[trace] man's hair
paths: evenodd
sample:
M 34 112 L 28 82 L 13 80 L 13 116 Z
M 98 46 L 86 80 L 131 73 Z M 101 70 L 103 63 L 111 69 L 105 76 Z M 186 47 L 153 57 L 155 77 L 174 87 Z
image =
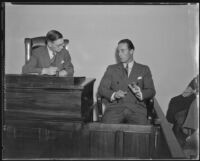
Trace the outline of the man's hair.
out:
M 63 38 L 63 35 L 59 32 L 55 30 L 53 30 L 49 31 L 46 35 L 46 40 L 47 42 L 50 41 L 52 42 L 58 39 Z
M 119 41 L 118 44 L 125 43 L 127 44 L 129 50 L 133 49 L 134 51 L 135 49 L 135 48 L 131 40 L 127 39 L 123 39 Z

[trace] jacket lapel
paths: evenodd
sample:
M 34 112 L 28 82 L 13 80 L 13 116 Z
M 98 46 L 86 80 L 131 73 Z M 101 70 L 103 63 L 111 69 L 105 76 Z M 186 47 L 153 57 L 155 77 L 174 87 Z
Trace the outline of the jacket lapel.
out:
M 133 81 L 137 82 L 137 78 L 141 73 L 138 63 L 134 62 L 134 64 L 132 68 L 131 72 L 128 79 L 129 83 L 133 82 Z

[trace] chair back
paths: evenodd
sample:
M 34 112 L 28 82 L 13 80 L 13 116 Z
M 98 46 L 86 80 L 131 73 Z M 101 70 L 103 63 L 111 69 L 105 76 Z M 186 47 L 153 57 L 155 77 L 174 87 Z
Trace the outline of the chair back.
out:
M 32 53 L 32 49 L 33 50 L 37 48 L 42 46 L 46 46 L 46 38 L 45 36 L 41 36 L 39 37 L 30 38 L 26 38 L 24 39 L 25 47 L 25 64 L 30 58 Z M 69 40 L 68 39 L 64 39 L 65 47 L 69 42 Z

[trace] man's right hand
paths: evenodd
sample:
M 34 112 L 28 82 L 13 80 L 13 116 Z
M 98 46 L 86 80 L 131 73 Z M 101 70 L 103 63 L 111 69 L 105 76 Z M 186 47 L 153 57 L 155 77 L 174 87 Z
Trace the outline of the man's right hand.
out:
M 125 95 L 128 93 L 121 90 L 119 90 L 117 92 L 116 91 L 114 96 L 117 100 L 118 99 L 125 97 Z
M 44 74 L 51 75 L 56 75 L 56 72 L 58 68 L 56 67 L 49 66 L 51 67 L 47 68 L 43 68 L 41 74 L 44 75 Z

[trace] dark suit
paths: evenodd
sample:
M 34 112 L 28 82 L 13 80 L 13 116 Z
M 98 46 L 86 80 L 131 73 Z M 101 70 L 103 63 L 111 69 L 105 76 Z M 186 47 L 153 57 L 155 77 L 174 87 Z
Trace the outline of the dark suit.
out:
M 148 66 L 147 66 L 134 62 L 131 73 L 130 72 L 129 78 L 127 75 L 125 71 L 122 63 L 120 63 L 113 65 L 108 66 L 107 70 L 104 74 L 99 86 L 98 93 L 103 99 L 104 97 L 104 102 L 106 105 L 106 110 L 103 117 L 103 122 L 108 123 L 120 123 L 126 121 L 131 123 L 140 124 L 145 124 L 147 113 L 146 105 L 144 101 L 139 101 L 135 96 L 130 90 L 127 85 L 133 82 L 133 81 L 137 82 L 137 83 L 140 88 L 143 95 L 143 99 L 146 100 L 151 98 L 155 96 L 155 91 L 154 84 L 152 78 L 151 72 Z M 114 92 L 119 91 L 117 90 L 127 91 L 127 95 L 123 98 L 116 100 L 112 102 L 110 100 L 113 93 Z
M 41 74 L 42 68 L 47 68 L 51 66 L 58 67 L 59 69 L 59 71 L 64 70 L 65 70 L 68 72 L 68 76 L 73 76 L 74 72 L 74 70 L 73 66 L 71 62 L 71 58 L 69 52 L 64 48 L 59 52 L 56 54 L 55 59 L 52 63 L 51 63 L 47 47 L 45 45 L 44 47 L 40 47 L 32 51 L 32 54 L 30 59 L 22 68 L 22 73 L 26 74 L 29 73 L 36 73 Z
M 183 122 L 186 116 L 188 111 L 191 104 L 195 99 L 196 98 L 196 94 L 195 93 L 191 93 L 191 95 L 187 96 L 186 97 L 181 94 L 172 98 L 171 99 L 169 103 L 169 104 L 166 117 L 169 122 L 173 124 L 175 124 L 177 120 L 176 119 L 175 115 L 180 112 L 185 111 L 186 114 L 180 116 L 184 116 L 184 119 L 180 119 L 183 120 Z M 196 76 L 196 77 L 192 79 L 192 80 L 187 87 L 187 88 L 191 87 L 193 90 L 197 90 L 198 92 L 199 88 L 198 86 L 199 82 L 199 75 Z M 184 90 L 183 94 L 185 92 Z
M 185 111 L 187 113 L 189 108 L 191 104 L 194 100 L 196 96 L 195 94 L 191 94 L 191 95 L 187 97 L 183 97 L 182 94 L 174 97 L 170 100 L 166 116 L 167 120 L 171 123 L 174 124 L 176 123 L 176 119 L 175 115 L 180 112 L 183 111 Z M 185 120 L 185 117 L 184 118 Z

